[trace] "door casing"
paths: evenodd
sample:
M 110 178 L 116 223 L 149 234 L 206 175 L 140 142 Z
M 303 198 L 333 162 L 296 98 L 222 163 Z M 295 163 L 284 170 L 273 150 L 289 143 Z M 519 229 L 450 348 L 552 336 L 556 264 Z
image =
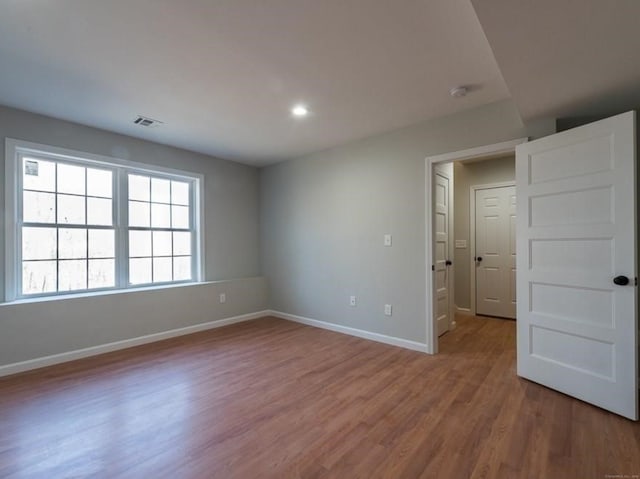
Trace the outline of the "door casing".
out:
M 425 278 L 426 292 L 425 296 L 426 326 L 426 336 L 425 341 L 427 354 L 436 354 L 438 350 L 438 341 L 435 309 L 434 278 L 432 268 L 434 262 L 433 205 L 432 186 L 434 173 L 433 169 L 435 164 L 457 161 L 462 162 L 466 161 L 479 160 L 505 154 L 514 153 L 517 145 L 528 142 L 528 137 L 508 141 L 429 157 L 425 158 Z

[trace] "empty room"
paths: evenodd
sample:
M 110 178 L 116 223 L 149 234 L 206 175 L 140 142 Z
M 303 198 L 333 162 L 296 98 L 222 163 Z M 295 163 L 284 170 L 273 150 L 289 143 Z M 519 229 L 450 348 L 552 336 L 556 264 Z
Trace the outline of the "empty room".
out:
M 635 0 L 395 0 L 78 0 L 34 1 L 0 0 L 0 196 L 3 232 L 0 236 L 0 478 L 342 479 L 483 478 L 595 479 L 640 477 L 637 110 L 640 106 L 640 3 Z

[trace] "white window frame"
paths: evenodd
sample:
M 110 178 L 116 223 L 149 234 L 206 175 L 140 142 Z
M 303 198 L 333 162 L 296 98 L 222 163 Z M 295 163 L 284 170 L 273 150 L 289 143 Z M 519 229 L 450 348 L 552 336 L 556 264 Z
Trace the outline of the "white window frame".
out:
M 180 286 L 204 281 L 204 229 L 203 192 L 204 176 L 196 173 L 56 147 L 19 140 L 6 138 L 5 145 L 5 302 L 34 299 L 45 297 L 80 296 L 89 296 L 105 291 L 114 292 L 163 287 Z M 18 215 L 21 210 L 22 192 L 21 158 L 26 155 L 31 155 L 60 162 L 105 168 L 113 171 L 113 197 L 115 241 L 115 286 L 101 289 L 62 291 L 47 293 L 22 295 L 21 284 L 22 259 Z M 183 281 L 158 282 L 135 285 L 128 285 L 128 214 L 127 175 L 130 173 L 188 182 L 191 186 L 190 197 L 192 206 L 191 210 L 192 238 L 192 279 Z

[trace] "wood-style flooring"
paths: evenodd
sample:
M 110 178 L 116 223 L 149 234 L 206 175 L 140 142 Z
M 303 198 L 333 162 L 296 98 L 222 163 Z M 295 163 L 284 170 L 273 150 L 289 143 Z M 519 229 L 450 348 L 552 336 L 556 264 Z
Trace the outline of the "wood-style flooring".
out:
M 435 357 L 273 318 L 263 319 L 191 335 L 0 379 L 0 477 L 5 478 L 368 478 L 524 478 L 575 479 L 640 476 L 640 425 L 522 379 L 515 375 L 515 322 L 475 317 L 458 317 L 458 328 L 440 339 L 441 353 Z

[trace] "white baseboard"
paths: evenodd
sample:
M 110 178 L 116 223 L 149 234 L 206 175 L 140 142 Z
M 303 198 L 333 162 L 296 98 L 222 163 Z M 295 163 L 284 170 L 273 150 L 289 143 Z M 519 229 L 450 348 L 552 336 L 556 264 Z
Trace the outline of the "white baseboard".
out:
M 427 353 L 426 344 L 404 339 L 312 319 L 272 310 L 265 310 L 257 312 L 236 316 L 161 332 L 90 347 L 0 366 L 0 377 L 6 376 L 88 357 L 94 356 L 175 337 L 194 333 L 268 316 L 272 316 L 312 326 L 408 349 Z
M 308 318 L 287 313 L 272 310 L 268 311 L 269 315 L 299 323 L 315 327 L 366 339 L 421 352 L 427 352 L 427 345 L 422 343 L 358 329 L 318 320 Z
M 104 344 L 67 352 L 33 359 L 16 363 L 0 366 L 0 377 L 62 363 L 132 347 L 175 337 L 189 334 L 259 318 L 269 315 L 271 311 L 261 311 L 222 319 L 147 335 Z
M 473 314 L 470 309 L 471 308 L 463 308 L 456 306 L 455 305 L 455 310 L 456 314 L 467 315 L 473 315 Z

